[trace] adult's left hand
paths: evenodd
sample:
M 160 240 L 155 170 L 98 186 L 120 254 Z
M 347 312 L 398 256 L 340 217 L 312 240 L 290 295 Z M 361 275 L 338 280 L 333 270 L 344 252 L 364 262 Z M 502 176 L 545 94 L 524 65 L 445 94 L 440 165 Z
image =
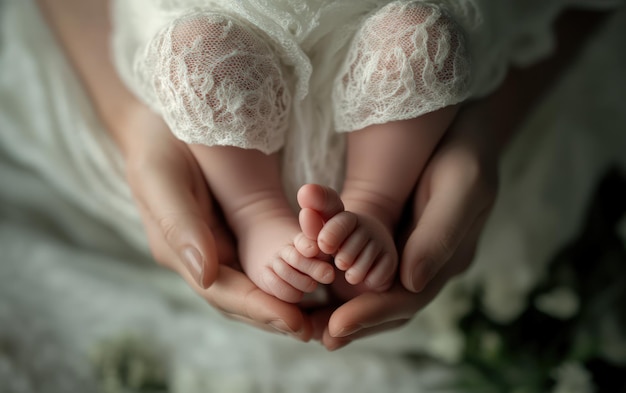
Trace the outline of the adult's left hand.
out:
M 463 109 L 429 162 L 419 182 L 413 199 L 412 220 L 408 236 L 400 237 L 401 252 L 400 281 L 388 291 L 380 293 L 371 292 L 360 295 L 334 309 L 330 307 L 313 312 L 314 337 L 318 339 L 330 350 L 335 350 L 357 339 L 404 325 L 434 298 L 449 280 L 467 269 L 471 262 L 481 233 L 497 193 L 497 167 L 499 147 L 494 144 L 490 129 L 486 125 L 483 105 L 474 105 Z

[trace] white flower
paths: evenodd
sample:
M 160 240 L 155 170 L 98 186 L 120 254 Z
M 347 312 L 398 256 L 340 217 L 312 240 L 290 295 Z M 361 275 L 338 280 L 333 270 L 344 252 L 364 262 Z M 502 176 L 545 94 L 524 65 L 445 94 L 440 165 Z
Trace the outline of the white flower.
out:
M 546 314 L 559 319 L 567 319 L 572 317 L 579 311 L 579 298 L 570 288 L 564 287 L 558 287 L 549 292 L 537 297 L 535 301 L 535 306 L 541 311 Z
M 553 393 L 593 393 L 595 390 L 592 381 L 592 376 L 580 363 L 574 362 L 569 362 L 563 364 L 555 370 L 554 375 L 556 380 L 556 384 L 552 392 Z

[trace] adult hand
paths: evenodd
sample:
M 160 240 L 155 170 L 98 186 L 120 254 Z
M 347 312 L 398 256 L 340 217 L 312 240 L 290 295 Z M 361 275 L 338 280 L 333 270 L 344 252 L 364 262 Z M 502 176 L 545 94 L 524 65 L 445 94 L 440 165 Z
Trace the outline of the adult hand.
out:
M 158 263 L 177 272 L 209 303 L 226 316 L 266 330 L 288 334 L 306 342 L 311 337 L 311 326 L 309 321 L 297 306 L 285 303 L 258 289 L 238 267 L 234 238 L 216 209 L 205 180 L 187 145 L 176 139 L 159 117 L 145 108 L 138 108 L 125 127 L 136 136 L 124 148 L 127 170 L 127 177 L 140 211 L 152 253 Z
M 124 146 L 127 179 L 140 212 L 152 254 L 156 261 L 166 267 L 177 270 L 181 267 L 185 268 L 199 287 L 208 288 L 217 278 L 219 260 L 226 264 L 235 262 L 234 241 L 218 219 L 205 180 L 187 146 L 172 136 L 164 122 L 157 116 L 149 111 L 138 106 L 133 116 L 129 116 L 128 120 L 124 127 L 134 134 L 132 141 Z
M 497 167 L 499 147 L 494 144 L 490 129 L 486 126 L 485 109 L 482 105 L 476 104 L 462 110 L 443 141 L 429 162 L 418 184 L 413 202 L 411 231 L 400 242 L 403 247 L 401 260 L 400 281 L 387 292 L 362 294 L 333 310 L 327 308 L 313 314 L 315 334 L 329 350 L 333 350 L 346 345 L 354 340 L 403 325 L 432 300 L 449 280 L 466 269 L 471 263 L 478 240 L 497 193 Z
M 405 323 L 433 299 L 449 279 L 465 270 L 470 263 L 483 226 L 497 192 L 497 165 L 498 157 L 530 110 L 538 103 L 543 95 L 575 60 L 589 38 L 606 20 L 610 13 L 571 9 L 560 15 L 555 24 L 556 50 L 553 55 L 534 65 L 523 69 L 511 69 L 501 87 L 490 96 L 463 109 L 443 142 L 432 158 L 417 188 L 413 212 L 414 228 L 407 239 L 402 256 L 400 276 L 404 287 L 399 283 L 388 292 L 358 296 L 335 310 L 326 309 L 314 316 L 315 331 L 327 348 L 336 349 L 356 339 L 399 326 Z
M 433 298 L 450 278 L 465 269 L 469 263 L 486 216 L 495 195 L 495 164 L 498 149 L 486 143 L 493 137 L 484 127 L 483 110 L 465 109 L 432 159 L 418 186 L 413 217 L 416 224 L 406 243 L 402 256 L 401 277 L 407 288 L 421 291 L 416 293 L 406 290 L 399 283 L 388 292 L 361 295 L 334 310 L 330 308 L 316 312 L 309 317 L 294 305 L 285 303 L 259 290 L 237 267 L 233 239 L 214 210 L 210 194 L 187 147 L 173 138 L 156 116 L 140 105 L 124 87 L 113 68 L 108 48 L 109 19 L 108 0 L 86 1 L 78 0 L 37 0 L 43 13 L 81 79 L 103 121 L 127 157 L 128 179 L 140 207 L 153 254 L 161 264 L 180 273 L 200 295 L 225 315 L 261 328 L 286 332 L 302 340 L 309 340 L 313 328 L 326 347 L 337 348 L 355 339 L 402 325 Z M 561 72 L 546 72 L 544 66 L 539 74 L 525 72 L 527 78 L 519 82 L 521 86 L 548 86 L 538 82 Z M 489 111 L 495 115 L 517 108 L 521 114 L 534 96 L 506 94 L 524 102 L 513 105 L 507 100 L 500 100 L 507 111 Z M 586 14 L 583 23 L 572 24 L 573 30 L 564 35 L 566 42 L 579 43 L 575 33 L 591 25 Z M 550 69 L 560 71 L 561 67 L 557 64 Z
M 187 146 L 173 137 L 164 122 L 135 98 L 120 80 L 109 56 L 109 0 L 86 1 L 82 0 L 37 0 L 43 15 L 58 39 L 88 94 L 98 114 L 125 157 L 128 180 L 141 213 L 153 255 L 160 264 L 177 272 L 210 304 L 227 316 L 267 330 L 287 333 L 305 342 L 311 335 L 311 322 L 296 306 L 284 303 L 258 289 L 237 267 L 234 241 L 216 210 L 203 177 Z

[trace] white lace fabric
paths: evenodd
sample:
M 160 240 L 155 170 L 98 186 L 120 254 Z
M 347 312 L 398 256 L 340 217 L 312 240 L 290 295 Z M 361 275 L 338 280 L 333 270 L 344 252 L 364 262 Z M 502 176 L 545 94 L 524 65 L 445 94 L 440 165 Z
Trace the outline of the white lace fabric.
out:
M 121 77 L 133 92 L 156 111 L 162 113 L 175 135 L 187 142 L 207 144 L 222 144 L 271 152 L 281 148 L 287 194 L 294 194 L 303 182 L 323 183 L 340 189 L 343 171 L 344 135 L 335 131 L 358 129 L 370 124 L 409 118 L 467 98 L 477 98 L 489 94 L 502 82 L 510 65 L 527 66 L 548 55 L 553 47 L 551 23 L 561 10 L 574 6 L 603 9 L 623 4 L 624 0 L 241 0 L 114 0 L 113 54 Z M 215 44 L 214 38 L 201 38 L 210 28 L 200 24 L 189 30 L 195 18 L 201 19 L 212 12 L 230 15 L 236 29 L 241 29 L 247 56 L 244 60 L 231 57 L 220 65 L 202 58 L 202 48 Z M 417 23 L 394 42 L 389 31 L 403 26 L 394 16 L 403 10 Z M 225 83 L 205 74 L 210 69 L 217 69 L 233 81 L 230 91 Z M 185 44 L 174 50 L 173 34 L 181 20 L 185 22 L 178 29 Z M 241 64 L 255 64 L 268 79 L 259 80 L 252 66 L 239 75 Z M 228 104 L 215 110 L 208 103 L 213 101 Z M 427 51 L 416 51 L 425 45 Z
M 392 2 L 367 19 L 354 39 L 345 62 L 334 85 L 335 123 L 337 131 L 352 131 L 374 124 L 380 124 L 392 121 L 409 119 L 461 101 L 467 96 L 471 71 L 469 54 L 466 47 L 464 33 L 456 22 L 438 7 L 418 2 Z
M 216 12 L 195 8 L 174 19 L 157 33 L 135 57 L 133 68 L 135 81 L 148 103 L 162 115 L 175 135 L 184 142 L 208 145 L 222 145 L 259 150 L 267 154 L 275 152 L 284 147 L 292 101 L 289 83 L 280 55 L 273 47 L 279 45 L 248 21 Z M 416 2 L 395 1 L 379 9 L 367 18 L 350 46 L 342 69 L 335 72 L 338 81 L 332 97 L 335 127 L 339 131 L 352 131 L 372 124 L 411 118 L 460 101 L 467 95 L 469 62 L 462 31 L 454 21 L 437 7 Z
M 158 33 L 135 63 L 135 72 L 145 89 L 153 90 L 145 96 L 152 96 L 155 101 L 151 106 L 157 107 L 176 136 L 185 142 L 209 145 L 224 145 L 259 150 L 267 154 L 277 151 L 284 145 L 284 135 L 288 124 L 287 119 L 292 99 L 278 60 L 273 51 L 263 38 L 245 23 L 221 14 L 202 11 L 195 11 L 177 19 Z

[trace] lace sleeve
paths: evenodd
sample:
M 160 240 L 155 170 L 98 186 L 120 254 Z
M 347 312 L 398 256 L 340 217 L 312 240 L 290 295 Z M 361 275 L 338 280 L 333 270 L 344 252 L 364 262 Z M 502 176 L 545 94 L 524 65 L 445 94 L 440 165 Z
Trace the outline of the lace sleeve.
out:
M 470 72 L 470 61 L 462 29 L 441 8 L 421 2 L 394 1 L 367 18 L 355 37 L 335 84 L 333 95 L 335 106 L 335 123 L 338 131 L 352 131 L 373 124 L 379 124 L 391 121 L 409 119 L 461 101 L 467 97 Z
M 224 15 L 212 12 L 195 10 L 176 19 L 158 33 L 136 57 L 133 68 L 139 86 L 152 107 L 158 110 L 177 137 L 187 143 L 229 146 L 259 150 L 267 154 L 277 151 L 283 146 L 291 100 L 290 94 L 280 63 L 270 47 L 253 27 Z

